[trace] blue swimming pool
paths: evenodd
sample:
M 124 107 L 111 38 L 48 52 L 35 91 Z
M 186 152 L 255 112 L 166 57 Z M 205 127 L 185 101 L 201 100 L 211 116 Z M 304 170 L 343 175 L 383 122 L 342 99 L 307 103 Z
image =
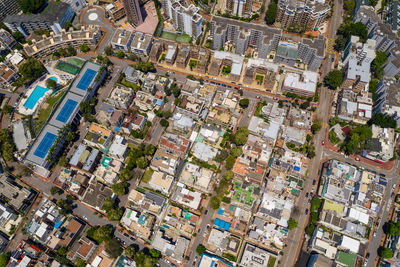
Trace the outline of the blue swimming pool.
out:
M 33 91 L 28 98 L 24 105 L 24 107 L 29 109 L 33 109 L 40 98 L 44 96 L 44 94 L 50 89 L 37 85 Z

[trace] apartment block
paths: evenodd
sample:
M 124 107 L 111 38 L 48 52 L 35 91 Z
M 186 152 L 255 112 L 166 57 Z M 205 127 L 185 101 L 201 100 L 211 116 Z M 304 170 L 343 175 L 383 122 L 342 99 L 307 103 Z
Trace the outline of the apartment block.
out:
M 294 24 L 301 25 L 305 27 L 305 31 L 311 31 L 318 27 L 325 19 L 329 15 L 330 7 L 328 1 L 296 0 L 280 0 L 278 4 L 278 11 L 276 21 L 280 23 L 282 28 L 286 28 Z
M 226 9 L 230 11 L 232 15 L 242 17 L 249 17 L 251 16 L 252 8 L 252 0 L 227 0 L 226 3 Z
M 125 8 L 125 12 L 128 19 L 128 22 L 134 26 L 138 26 L 143 23 L 143 19 L 141 11 L 140 6 L 139 0 L 123 0 L 123 4 Z
M 399 84 L 397 80 L 392 78 L 384 78 L 378 83 L 376 93 L 378 94 L 378 98 L 375 102 L 373 108 L 373 113 L 381 113 L 389 115 L 397 121 L 397 125 L 400 125 L 400 99 Z
M 375 47 L 376 43 L 375 40 L 370 39 L 369 38 L 365 44 L 361 43 L 358 36 L 352 36 L 344 51 L 344 59 L 343 57 L 344 68 L 342 69 L 345 73 L 344 81 L 342 84 L 342 88 L 352 88 L 355 92 L 359 92 L 364 89 L 365 85 L 370 82 L 370 68 L 371 64 L 375 57 Z
M 194 4 L 187 5 L 185 1 L 181 0 L 176 1 L 170 0 L 164 0 L 163 3 L 164 9 L 169 18 L 171 19 L 175 28 L 180 32 L 185 33 L 194 38 L 198 38 L 202 32 L 202 16 L 200 15 L 199 8 L 193 5 Z
M 150 34 L 145 34 L 141 32 L 136 32 L 131 43 L 131 50 L 133 53 L 145 56 L 148 56 L 151 46 L 153 40 L 153 36 Z
M 119 49 L 128 52 L 134 35 L 131 31 L 119 28 L 119 29 L 116 30 L 114 35 L 111 41 L 111 44 L 114 49 Z
M 25 37 L 31 33 L 35 30 L 40 29 L 45 29 L 50 30 L 58 34 L 61 32 L 64 26 L 67 21 L 72 21 L 75 14 L 73 10 L 69 4 L 62 2 L 58 3 L 50 2 L 47 6 L 41 13 L 37 14 L 8 15 L 3 22 L 13 32 L 20 31 Z
M 18 0 L 0 0 L 0 21 L 1 21 L 8 15 L 12 15 L 17 14 L 20 10 L 19 3 L 18 5 Z
M 70 32 L 66 32 L 64 29 L 58 34 L 51 33 L 49 37 L 45 37 L 41 40 L 37 40 L 33 39 L 30 46 L 27 42 L 23 47 L 24 51 L 29 57 L 33 57 L 37 59 L 40 59 L 45 57 L 61 48 L 66 48 L 70 46 L 74 47 L 75 49 L 79 49 L 80 45 L 85 44 L 93 49 L 97 47 L 97 45 L 101 38 L 101 31 L 99 27 L 90 25 L 87 27 L 82 26 L 80 30 Z

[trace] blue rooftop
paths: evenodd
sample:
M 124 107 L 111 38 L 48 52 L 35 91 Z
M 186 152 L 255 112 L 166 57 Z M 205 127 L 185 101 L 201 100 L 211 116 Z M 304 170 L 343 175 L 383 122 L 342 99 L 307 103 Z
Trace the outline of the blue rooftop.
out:
M 70 99 L 68 99 L 64 105 L 56 118 L 56 120 L 57 120 L 63 123 L 66 123 L 74 110 L 78 104 L 78 102 Z
M 214 222 L 214 225 L 218 226 L 218 227 L 223 229 L 227 231 L 229 231 L 229 230 L 231 226 L 231 224 L 218 218 L 216 218 Z
M 89 86 L 93 80 L 97 73 L 97 72 L 89 68 L 88 68 L 83 75 L 80 80 L 76 87 L 79 89 L 86 91 Z

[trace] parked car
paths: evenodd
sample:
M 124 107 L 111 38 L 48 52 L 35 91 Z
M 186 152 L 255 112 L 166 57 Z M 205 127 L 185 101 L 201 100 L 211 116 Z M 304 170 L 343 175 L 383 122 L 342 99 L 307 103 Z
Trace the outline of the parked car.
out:
M 308 215 L 308 209 L 305 210 L 305 215 Z
M 307 199 L 309 195 L 308 191 L 305 196 L 306 196 Z
M 314 178 L 312 185 L 315 185 L 316 184 L 316 180 Z

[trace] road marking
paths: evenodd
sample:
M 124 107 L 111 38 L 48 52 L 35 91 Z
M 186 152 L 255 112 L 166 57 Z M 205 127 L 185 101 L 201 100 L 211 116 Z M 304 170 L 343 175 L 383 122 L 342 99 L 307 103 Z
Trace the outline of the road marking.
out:
M 329 54 L 335 54 L 334 46 L 335 42 L 335 39 L 333 38 L 328 38 L 326 44 L 326 53 Z

